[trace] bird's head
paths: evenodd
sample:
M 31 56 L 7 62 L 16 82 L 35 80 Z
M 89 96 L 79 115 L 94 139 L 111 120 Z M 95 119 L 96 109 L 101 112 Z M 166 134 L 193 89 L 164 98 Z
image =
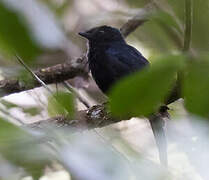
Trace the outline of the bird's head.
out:
M 79 35 L 88 39 L 90 43 L 105 43 L 117 41 L 124 41 L 124 40 L 119 30 L 115 28 L 108 26 L 100 26 L 91 29 L 84 32 L 80 32 Z

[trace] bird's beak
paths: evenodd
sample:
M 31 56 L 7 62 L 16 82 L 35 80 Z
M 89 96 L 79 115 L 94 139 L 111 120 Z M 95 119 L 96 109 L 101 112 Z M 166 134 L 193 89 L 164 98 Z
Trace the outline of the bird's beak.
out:
M 91 34 L 87 32 L 79 32 L 78 34 L 81 36 L 87 38 L 85 39 L 90 39 L 91 38 Z

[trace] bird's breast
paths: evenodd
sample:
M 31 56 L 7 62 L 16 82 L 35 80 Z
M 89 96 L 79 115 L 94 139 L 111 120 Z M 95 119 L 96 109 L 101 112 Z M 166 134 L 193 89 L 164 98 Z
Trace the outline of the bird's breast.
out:
M 107 60 L 105 54 L 101 53 L 100 54 L 96 53 L 92 54 L 94 55 L 89 54 L 89 68 L 91 71 L 93 77 L 96 83 L 101 90 L 105 93 L 106 93 L 113 84 L 114 82 L 114 74 L 111 72 L 109 64 L 108 59 Z

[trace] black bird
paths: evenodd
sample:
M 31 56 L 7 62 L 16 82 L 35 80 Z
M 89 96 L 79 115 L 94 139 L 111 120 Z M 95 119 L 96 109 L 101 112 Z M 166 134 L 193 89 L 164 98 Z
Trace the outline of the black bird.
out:
M 85 32 L 81 32 L 78 34 L 84 37 L 89 41 L 88 57 L 89 67 L 91 71 L 92 75 L 100 89 L 106 94 L 112 86 L 115 83 L 123 77 L 128 75 L 136 71 L 140 71 L 143 68 L 149 64 L 149 63 L 138 50 L 131 46 L 126 43 L 122 35 L 118 29 L 108 26 L 99 26 L 101 27 L 96 27 L 89 30 Z M 161 119 L 153 121 L 150 120 L 151 126 L 156 139 L 156 142 L 158 146 L 161 163 L 167 166 L 167 162 L 166 143 L 165 133 L 163 127 Z
M 122 35 L 118 29 L 108 26 L 99 26 L 101 27 L 96 27 L 89 30 L 85 32 L 81 32 L 78 34 L 88 39 L 89 43 L 88 57 L 89 67 L 91 71 L 92 75 L 98 86 L 105 94 L 111 88 L 113 84 L 123 77 L 129 75 L 129 74 L 142 69 L 144 67 L 150 63 L 142 56 L 142 55 L 138 50 L 131 46 L 126 43 Z

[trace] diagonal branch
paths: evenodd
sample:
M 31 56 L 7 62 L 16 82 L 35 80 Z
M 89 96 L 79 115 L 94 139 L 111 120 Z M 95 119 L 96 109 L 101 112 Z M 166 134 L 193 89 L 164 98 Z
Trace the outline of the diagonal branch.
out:
M 139 10 L 138 14 L 126 22 L 120 29 L 121 32 L 124 37 L 126 37 L 133 32 L 140 26 L 144 24 L 145 22 L 149 20 L 149 16 L 153 13 L 153 6 L 152 4 L 148 4 L 145 8 Z
M 27 125 L 27 127 L 34 128 L 43 128 L 48 124 L 53 124 L 57 127 L 65 127 L 74 128 L 87 129 L 98 128 L 106 126 L 117 122 L 122 121 L 122 119 L 114 118 L 112 117 L 110 112 L 106 109 L 105 105 L 96 105 L 85 110 L 79 111 L 76 116 L 75 120 L 71 120 L 66 117 L 62 116 L 53 117 L 46 120 L 43 120 Z

